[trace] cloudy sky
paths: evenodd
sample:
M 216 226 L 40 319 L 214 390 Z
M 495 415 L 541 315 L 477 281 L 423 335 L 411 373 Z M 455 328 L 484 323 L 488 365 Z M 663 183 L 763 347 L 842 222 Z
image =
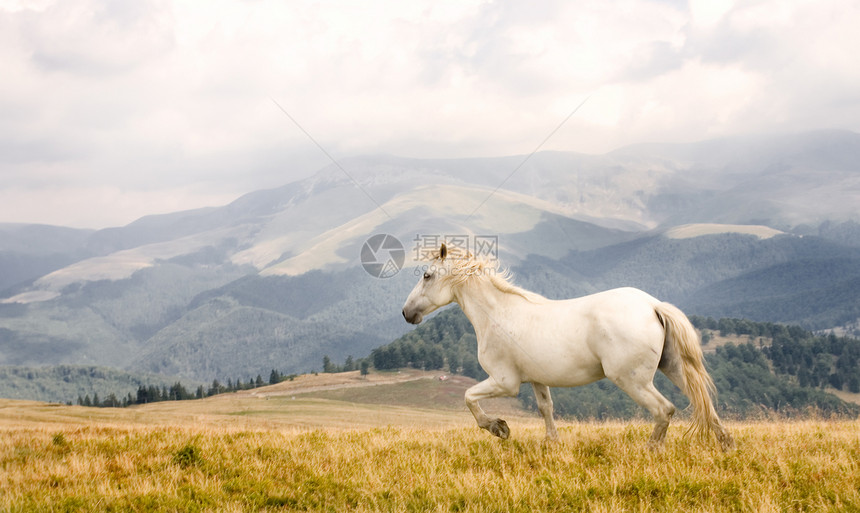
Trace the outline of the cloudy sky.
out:
M 636 142 L 682 142 L 739 134 L 837 128 L 860 131 L 860 1 L 641 1 L 427 1 L 107 0 L 0 0 L 0 222 L 34 222 L 96 228 L 125 224 L 143 215 L 226 203 L 244 193 L 304 178 L 329 161 L 280 109 L 275 101 L 336 159 L 372 152 L 414 157 L 473 157 L 529 153 L 587 97 L 586 103 L 542 148 L 598 153 Z

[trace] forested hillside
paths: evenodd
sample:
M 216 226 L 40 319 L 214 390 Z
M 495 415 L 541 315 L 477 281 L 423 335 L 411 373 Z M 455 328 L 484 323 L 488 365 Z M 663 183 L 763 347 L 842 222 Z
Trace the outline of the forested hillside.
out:
M 106 399 L 113 395 L 121 400 L 128 394 L 134 394 L 141 386 L 163 388 L 175 385 L 175 380 L 161 375 L 125 372 L 104 367 L 59 365 L 50 367 L 24 367 L 0 366 L 0 397 L 11 399 L 24 399 L 51 402 L 75 402 L 79 398 L 89 397 L 91 401 L 98 397 Z M 196 387 L 199 383 L 193 382 L 188 386 Z
M 757 417 L 763 415 L 799 416 L 810 413 L 854 417 L 860 414 L 860 407 L 843 401 L 825 390 L 828 386 L 855 392 L 860 369 L 860 339 L 832 336 L 817 336 L 799 327 L 731 319 L 717 320 L 693 316 L 692 321 L 709 337 L 711 331 L 726 334 L 748 335 L 751 342 L 736 345 L 728 344 L 706 354 L 706 364 L 718 388 L 718 409 L 722 415 L 732 418 Z M 477 341 L 470 323 L 459 308 L 454 307 L 440 313 L 416 329 L 391 343 L 373 350 L 370 358 L 379 370 L 406 366 L 429 369 L 441 369 L 482 379 L 487 376 L 477 363 Z M 579 418 L 624 418 L 648 414 L 607 379 L 590 385 L 568 389 L 552 389 L 557 415 Z M 679 409 L 688 406 L 687 399 L 659 372 L 654 383 Z M 524 384 L 519 396 L 526 408 L 536 408 L 531 388 Z
M 446 369 L 454 373 L 462 374 L 480 380 L 485 379 L 487 375 L 480 366 L 477 359 L 477 340 L 472 325 L 459 308 L 450 306 L 428 321 L 389 344 L 374 349 L 371 353 L 371 361 L 376 369 L 381 370 L 409 367 L 424 369 Z

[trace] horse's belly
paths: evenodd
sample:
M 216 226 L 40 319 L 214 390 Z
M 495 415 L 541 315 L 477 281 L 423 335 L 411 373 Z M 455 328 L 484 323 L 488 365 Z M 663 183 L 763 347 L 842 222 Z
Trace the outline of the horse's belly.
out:
M 554 351 L 549 357 L 537 359 L 533 362 L 521 364 L 521 371 L 525 382 L 537 382 L 552 387 L 572 387 L 584 385 L 597 381 L 605 377 L 600 361 L 591 354 L 566 354 Z
M 602 371 L 597 372 L 591 372 L 569 373 L 565 375 L 557 376 L 552 376 L 546 375 L 540 378 L 535 378 L 523 381 L 543 384 L 550 387 L 559 388 L 565 388 L 583 386 L 603 379 L 605 376 Z

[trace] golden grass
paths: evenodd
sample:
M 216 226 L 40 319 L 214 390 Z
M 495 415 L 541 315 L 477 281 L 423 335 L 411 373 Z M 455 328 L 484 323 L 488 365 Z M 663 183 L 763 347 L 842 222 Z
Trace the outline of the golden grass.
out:
M 683 423 L 673 425 L 665 451 L 655 454 L 645 448 L 651 427 L 648 423 L 560 423 L 561 444 L 544 444 L 542 422 L 534 417 L 509 417 L 513 438 L 503 442 L 478 429 L 468 413 L 284 397 L 259 398 L 230 394 L 201 401 L 162 403 L 122 410 L 70 407 L 0 400 L 0 510 L 7 511 L 498 511 L 860 511 L 860 423 L 823 421 L 731 423 L 739 450 L 725 455 L 710 445 L 683 438 Z

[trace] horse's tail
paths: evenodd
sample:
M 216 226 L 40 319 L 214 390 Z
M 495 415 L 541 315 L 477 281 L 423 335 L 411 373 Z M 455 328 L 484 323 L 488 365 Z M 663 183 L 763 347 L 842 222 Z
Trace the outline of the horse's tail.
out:
M 655 310 L 663 324 L 665 332 L 665 344 L 671 344 L 679 358 L 684 381 L 683 391 L 694 405 L 691 430 L 701 437 L 707 436 L 712 429 L 724 450 L 732 448 L 734 444 L 732 438 L 722 426 L 711 398 L 716 396 L 716 389 L 713 381 L 704 366 L 702 352 L 697 332 L 683 312 L 673 305 L 663 302 L 655 306 Z

